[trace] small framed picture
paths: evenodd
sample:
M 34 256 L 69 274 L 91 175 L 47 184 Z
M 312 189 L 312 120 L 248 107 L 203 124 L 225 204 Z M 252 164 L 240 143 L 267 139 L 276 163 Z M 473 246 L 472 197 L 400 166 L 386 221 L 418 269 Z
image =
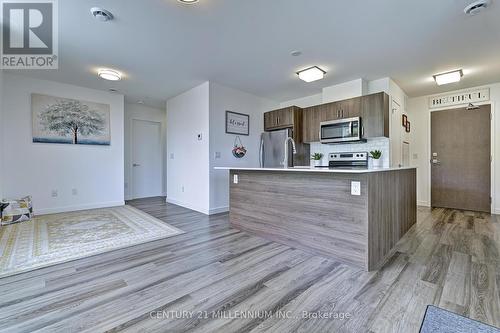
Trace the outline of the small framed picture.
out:
M 410 124 L 410 123 L 408 120 L 406 123 L 405 129 L 406 127 L 406 132 L 408 132 L 409 133 L 411 129 Z
M 230 111 L 226 111 L 226 133 L 230 134 L 243 135 L 249 136 L 249 115 Z
M 407 115 L 403 114 L 402 117 L 402 126 L 406 128 L 408 120 Z

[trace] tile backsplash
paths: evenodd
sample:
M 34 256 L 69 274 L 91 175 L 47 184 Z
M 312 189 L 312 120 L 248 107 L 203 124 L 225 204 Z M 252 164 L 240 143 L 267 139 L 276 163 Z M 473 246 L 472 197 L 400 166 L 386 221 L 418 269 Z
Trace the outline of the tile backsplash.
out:
M 390 142 L 389 138 L 374 138 L 362 143 L 340 144 L 336 144 L 330 145 L 317 142 L 310 144 L 310 148 L 311 154 L 316 153 L 321 153 L 324 155 L 322 161 L 322 165 L 328 165 L 328 153 L 349 152 L 369 152 L 374 150 L 378 150 L 382 151 L 382 163 L 383 167 L 390 167 Z M 369 165 L 371 165 L 371 161 L 369 161 Z

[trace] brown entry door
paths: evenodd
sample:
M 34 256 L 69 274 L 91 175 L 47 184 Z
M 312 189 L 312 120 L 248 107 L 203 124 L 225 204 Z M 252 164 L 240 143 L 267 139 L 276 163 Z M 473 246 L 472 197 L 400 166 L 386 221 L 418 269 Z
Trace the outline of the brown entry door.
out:
M 485 212 L 489 213 L 491 208 L 490 197 L 491 176 L 490 125 L 490 114 L 491 108 L 488 104 L 474 110 L 458 109 L 431 112 L 431 206 L 436 207 L 442 207 Z

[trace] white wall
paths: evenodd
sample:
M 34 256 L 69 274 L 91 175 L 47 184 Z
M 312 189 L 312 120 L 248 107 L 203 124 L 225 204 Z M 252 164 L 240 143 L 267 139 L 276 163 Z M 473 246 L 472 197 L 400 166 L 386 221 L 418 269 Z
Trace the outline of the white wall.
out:
M 280 108 L 283 108 L 291 106 L 297 106 L 303 108 L 309 107 L 311 106 L 323 104 L 323 93 L 312 95 L 301 98 L 290 100 L 280 103 Z
M 209 213 L 209 167 L 210 163 L 209 154 L 209 83 L 206 82 L 167 101 L 166 109 L 167 113 L 167 202 L 179 205 L 207 214 Z M 198 140 L 198 134 L 202 134 L 201 140 Z
M 3 120 L 4 144 L 4 151 L 2 158 L 4 165 L 4 197 L 19 197 L 32 194 L 35 213 L 39 214 L 118 205 L 124 205 L 124 97 L 121 95 L 49 81 L 32 79 L 4 74 L 3 104 L 4 110 Z M 97 146 L 32 143 L 31 93 L 36 93 L 108 104 L 111 111 L 111 146 Z M 57 190 L 59 195 L 55 198 L 51 196 L 52 190 Z M 78 195 L 72 195 L 72 189 L 77 189 Z
M 276 102 L 262 98 L 231 88 L 210 82 L 210 186 L 210 214 L 229 210 L 229 185 L 228 172 L 224 170 L 213 170 L 215 166 L 259 167 L 259 149 L 260 135 L 263 131 L 263 113 L 279 107 Z M 239 135 L 243 144 L 247 149 L 247 153 L 243 158 L 239 159 L 234 157 L 231 153 L 236 135 L 225 133 L 225 111 L 232 111 L 250 115 L 250 136 Z M 220 153 L 221 158 L 215 158 L 215 153 Z
M 160 180 L 162 183 L 162 195 L 166 195 L 166 155 L 166 110 L 162 109 L 152 108 L 144 105 L 129 103 L 125 103 L 125 127 L 124 131 L 125 137 L 125 178 L 124 182 L 125 192 L 125 199 L 131 199 L 132 192 L 132 181 L 131 177 L 132 165 L 132 134 L 132 124 L 133 120 L 141 120 L 157 122 L 161 123 L 161 133 L 163 145 L 162 150 L 163 154 L 162 159 L 163 163 L 162 168 L 163 172 L 162 173 L 163 178 Z
M 342 100 L 360 96 L 366 94 L 367 84 L 365 80 L 361 79 L 358 79 L 350 81 L 328 87 L 323 88 L 322 93 L 322 99 L 323 103 L 327 103 Z
M 3 169 L 3 70 L 0 70 L 0 200 L 2 200 L 3 196 L 3 180 L 4 176 Z
M 418 167 L 417 172 L 417 200 L 420 205 L 430 206 L 430 150 L 430 111 L 428 107 L 428 100 L 430 96 L 421 96 L 423 97 L 411 98 L 408 101 L 408 116 L 412 126 L 410 137 L 412 144 L 410 151 L 412 165 Z M 500 144 L 496 143 L 500 127 L 500 118 L 499 114 L 500 100 L 500 82 L 499 83 L 472 88 L 465 90 L 471 90 L 479 88 L 490 88 L 490 102 L 481 104 L 492 104 L 492 153 L 493 157 L 492 170 L 492 212 L 500 215 Z M 440 112 L 437 110 L 431 112 Z M 450 109 L 450 107 L 444 109 Z

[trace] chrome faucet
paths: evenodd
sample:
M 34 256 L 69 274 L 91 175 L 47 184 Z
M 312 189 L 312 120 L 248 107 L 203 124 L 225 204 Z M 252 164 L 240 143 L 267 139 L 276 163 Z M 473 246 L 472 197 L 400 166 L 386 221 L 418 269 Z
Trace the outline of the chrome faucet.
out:
M 292 137 L 288 137 L 285 141 L 284 146 L 285 144 L 285 148 L 283 164 L 284 168 L 288 168 L 289 160 L 288 152 L 288 148 L 289 148 L 288 144 L 291 140 L 293 154 L 295 154 L 297 153 L 296 146 L 295 142 Z

